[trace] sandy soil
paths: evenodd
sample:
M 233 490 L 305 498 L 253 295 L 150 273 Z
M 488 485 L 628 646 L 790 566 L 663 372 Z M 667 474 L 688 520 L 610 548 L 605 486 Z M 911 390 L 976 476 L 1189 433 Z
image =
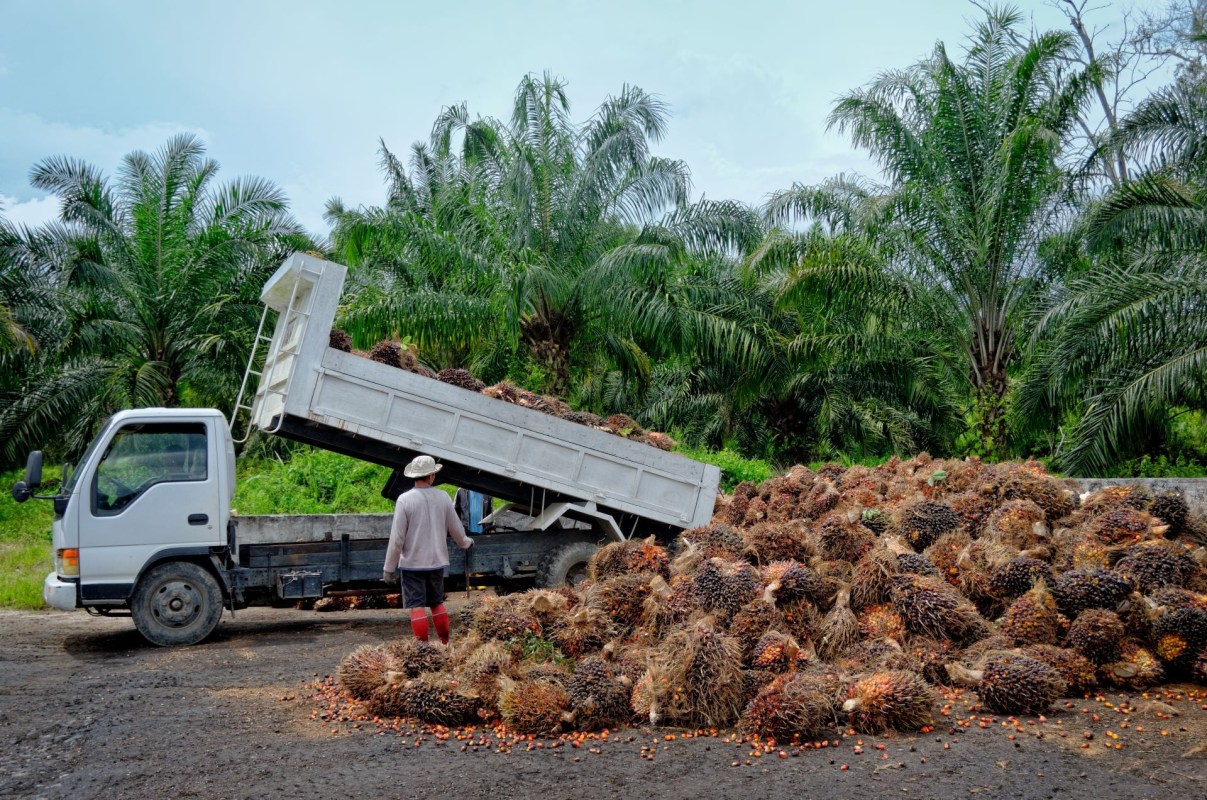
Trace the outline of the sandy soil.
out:
M 160 649 L 143 643 L 128 619 L 94 619 L 83 614 L 0 612 L 0 797 L 143 798 L 323 798 L 338 797 L 506 798 L 671 797 L 831 797 L 1156 798 L 1207 798 L 1207 691 L 1181 685 L 1145 696 L 1110 694 L 1071 701 L 1044 719 L 1006 720 L 972 713 L 971 697 L 947 697 L 933 733 L 884 737 L 838 735 L 824 748 L 757 749 L 726 734 L 685 738 L 682 731 L 631 729 L 581 743 L 498 740 L 482 730 L 464 741 L 411 730 L 393 731 L 353 717 L 333 702 L 328 682 L 342 657 L 360 643 L 376 643 L 402 634 L 404 623 L 401 611 L 311 612 L 251 609 L 225 619 L 210 642 L 187 649 Z

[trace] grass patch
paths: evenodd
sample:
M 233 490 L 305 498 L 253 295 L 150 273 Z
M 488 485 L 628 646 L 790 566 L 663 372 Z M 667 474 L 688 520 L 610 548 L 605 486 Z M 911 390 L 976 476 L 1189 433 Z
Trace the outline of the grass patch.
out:
M 380 495 L 391 473 L 390 469 L 331 452 L 319 450 L 301 450 L 285 461 L 275 459 L 247 460 L 239 464 L 233 507 L 242 515 L 285 514 L 371 513 L 392 511 L 394 505 Z
M 7 488 L 24 475 L 23 469 L 0 473 L 0 485 L 5 491 L 0 500 L 0 608 L 19 609 L 42 609 L 41 586 L 46 574 L 54 567 L 51 539 L 52 506 L 50 502 L 32 499 L 22 504 L 15 503 L 7 494 Z M 48 466 L 44 474 L 57 474 L 56 470 Z
M 0 608 L 29 610 L 43 608 L 42 585 L 45 575 L 53 569 L 53 555 L 50 541 L 0 541 Z

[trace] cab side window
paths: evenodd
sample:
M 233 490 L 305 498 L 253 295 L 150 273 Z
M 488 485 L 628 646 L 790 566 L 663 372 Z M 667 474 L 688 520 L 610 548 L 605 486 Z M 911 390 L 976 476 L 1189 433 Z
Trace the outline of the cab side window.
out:
M 152 487 L 160 483 L 202 481 L 208 479 L 208 453 L 205 423 L 144 423 L 123 426 L 110 442 L 95 473 L 92 489 L 92 512 L 98 516 L 114 516 L 134 503 Z

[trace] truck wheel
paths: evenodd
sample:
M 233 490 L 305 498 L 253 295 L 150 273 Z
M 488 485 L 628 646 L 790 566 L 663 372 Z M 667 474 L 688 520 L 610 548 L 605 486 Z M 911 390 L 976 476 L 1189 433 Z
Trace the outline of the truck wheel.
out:
M 222 592 L 214 576 L 204 568 L 193 563 L 177 561 L 160 564 L 150 570 L 140 581 L 133 595 L 131 606 L 132 615 L 136 628 L 148 641 L 161 646 L 184 646 L 194 644 L 206 638 L 216 627 L 223 613 Z
M 573 542 L 559 547 L 549 552 L 538 566 L 536 581 L 537 586 L 543 588 L 551 588 L 562 585 L 576 586 L 588 577 L 588 563 L 597 550 L 596 545 L 588 542 Z

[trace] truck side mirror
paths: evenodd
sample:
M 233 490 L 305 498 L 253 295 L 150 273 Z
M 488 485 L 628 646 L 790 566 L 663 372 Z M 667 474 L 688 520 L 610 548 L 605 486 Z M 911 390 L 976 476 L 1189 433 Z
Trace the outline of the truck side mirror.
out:
M 41 450 L 30 451 L 27 462 L 24 482 L 30 492 L 35 491 L 41 486 L 42 477 L 43 455 Z
M 22 480 L 18 480 L 13 484 L 11 492 L 14 501 L 18 503 L 22 503 L 29 499 L 32 495 L 32 491 L 27 486 L 26 481 Z

